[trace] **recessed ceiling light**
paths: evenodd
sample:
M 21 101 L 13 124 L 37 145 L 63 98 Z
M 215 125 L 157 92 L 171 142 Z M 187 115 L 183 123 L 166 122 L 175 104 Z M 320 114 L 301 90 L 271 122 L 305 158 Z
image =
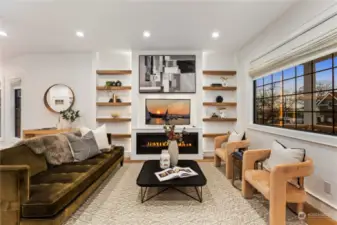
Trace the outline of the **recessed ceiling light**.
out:
M 0 36 L 5 37 L 7 37 L 8 36 L 6 32 L 1 30 L 0 31 Z
M 80 31 L 77 31 L 76 34 L 77 37 L 83 38 L 84 36 L 84 32 Z
M 220 35 L 218 31 L 217 33 L 216 31 L 212 33 L 212 38 L 215 39 L 219 38 Z
M 144 31 L 143 33 L 143 37 L 148 38 L 152 35 L 151 34 L 149 31 Z

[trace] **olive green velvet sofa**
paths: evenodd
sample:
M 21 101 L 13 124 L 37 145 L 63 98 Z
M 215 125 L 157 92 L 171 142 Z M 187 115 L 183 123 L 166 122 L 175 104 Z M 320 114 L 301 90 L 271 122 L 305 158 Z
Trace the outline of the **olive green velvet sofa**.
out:
M 29 147 L 23 145 L 6 149 L 0 151 L 0 225 L 59 225 L 64 223 L 81 205 L 112 172 L 118 166 L 123 165 L 124 155 L 124 147 L 116 147 L 110 152 L 101 154 L 81 162 L 63 164 L 59 166 L 52 166 L 48 165 L 44 156 L 35 154 Z

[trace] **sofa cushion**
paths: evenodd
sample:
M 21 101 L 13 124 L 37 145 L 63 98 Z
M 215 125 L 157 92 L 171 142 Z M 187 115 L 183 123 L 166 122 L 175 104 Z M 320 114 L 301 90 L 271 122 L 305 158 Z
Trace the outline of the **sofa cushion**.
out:
M 25 145 L 31 148 L 32 151 L 37 154 L 44 154 L 47 161 L 50 165 L 60 165 L 63 163 L 68 163 L 73 162 L 73 158 L 69 145 L 67 138 L 64 135 L 60 134 L 56 134 L 52 135 L 49 135 L 36 137 L 19 141 L 16 145 L 17 146 Z
M 75 162 L 83 161 L 84 160 L 92 157 L 101 153 L 96 142 L 94 135 L 92 131 L 91 131 L 81 137 L 78 137 L 72 134 L 64 134 L 68 140 L 74 159 Z
M 30 199 L 22 205 L 22 217 L 29 218 L 42 218 L 55 216 L 93 183 L 123 155 L 123 149 L 119 148 L 111 152 L 98 155 L 96 157 L 79 162 L 60 165 L 50 169 L 35 176 L 31 177 L 30 194 Z
M 80 128 L 80 131 L 83 137 L 85 135 L 89 132 L 92 131 L 99 149 L 99 150 L 110 149 L 110 146 L 109 141 L 107 137 L 107 131 L 106 126 L 104 123 L 103 125 L 99 127 L 94 130 L 92 130 L 88 128 L 84 127 Z
M 39 173 L 47 170 L 47 163 L 45 158 L 43 154 L 35 154 L 28 146 L 24 145 L 19 145 L 21 146 L 16 146 L 11 148 L 5 149 L 0 151 L 0 164 L 3 165 L 28 165 L 30 168 L 30 176 L 33 176 Z

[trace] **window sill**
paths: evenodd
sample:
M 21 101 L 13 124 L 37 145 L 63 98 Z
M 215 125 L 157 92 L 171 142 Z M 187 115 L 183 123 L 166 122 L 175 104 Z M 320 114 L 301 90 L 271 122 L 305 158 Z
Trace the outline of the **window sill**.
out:
M 248 129 L 262 132 L 269 133 L 286 137 L 295 139 L 302 140 L 313 143 L 325 145 L 335 147 L 337 147 L 337 136 L 324 135 L 320 134 L 294 130 L 282 128 L 272 127 L 254 124 L 249 124 Z

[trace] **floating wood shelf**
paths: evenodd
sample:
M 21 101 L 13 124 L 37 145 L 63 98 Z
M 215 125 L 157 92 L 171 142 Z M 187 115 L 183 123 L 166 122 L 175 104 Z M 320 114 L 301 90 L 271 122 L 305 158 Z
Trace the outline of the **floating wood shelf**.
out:
M 131 102 L 119 102 L 115 103 L 107 102 L 97 102 L 96 105 L 99 106 L 130 106 L 131 104 Z
M 111 134 L 111 138 L 114 138 L 116 139 L 119 138 L 117 139 L 121 138 L 119 139 L 126 138 L 131 138 L 131 134 Z
M 204 102 L 203 105 L 206 106 L 235 106 L 238 104 L 235 102 L 224 102 L 220 103 L 212 102 Z
M 237 118 L 204 118 L 203 121 L 206 122 L 233 122 L 237 121 Z
M 99 122 L 127 122 L 131 121 L 131 118 L 97 118 L 96 121 Z
M 226 133 L 209 133 L 207 134 L 203 134 L 203 137 L 206 138 L 214 138 L 218 136 L 226 135 Z
M 102 86 L 98 86 L 97 85 L 96 90 L 131 90 L 131 86 L 112 86 L 108 87 Z
M 203 71 L 203 74 L 206 75 L 221 76 L 232 76 L 236 75 L 236 71 L 222 71 L 218 70 L 220 71 L 216 70 L 207 70 Z
M 220 87 L 214 86 L 216 87 L 210 86 L 205 86 L 204 85 L 203 90 L 213 90 L 228 91 L 232 91 L 237 89 L 236 87 L 232 86 L 225 87 L 219 86 Z
M 98 70 L 95 72 L 99 75 L 129 75 L 133 72 L 130 70 Z

